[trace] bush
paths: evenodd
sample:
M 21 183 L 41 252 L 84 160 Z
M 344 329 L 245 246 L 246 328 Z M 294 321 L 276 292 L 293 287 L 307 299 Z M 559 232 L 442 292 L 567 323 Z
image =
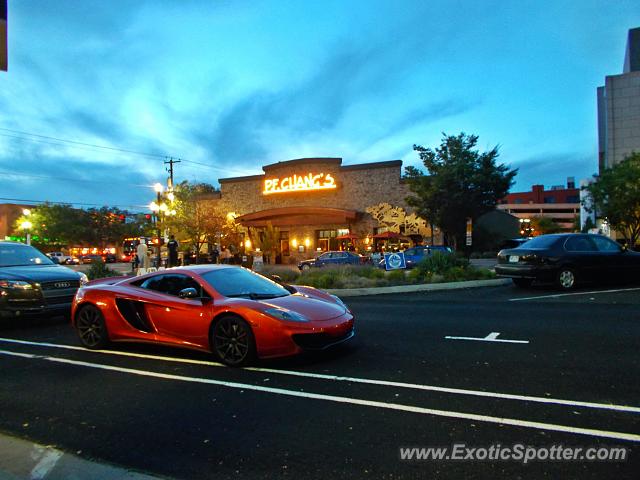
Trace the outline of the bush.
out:
M 120 273 L 112 269 L 108 268 L 104 262 L 100 261 L 95 261 L 91 263 L 91 267 L 87 272 L 87 277 L 91 280 L 100 278 L 115 277 L 120 276 Z

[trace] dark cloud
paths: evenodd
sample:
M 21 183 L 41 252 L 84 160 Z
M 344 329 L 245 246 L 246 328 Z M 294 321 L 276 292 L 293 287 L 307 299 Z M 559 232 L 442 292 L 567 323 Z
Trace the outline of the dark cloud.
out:
M 516 178 L 516 184 L 511 191 L 526 191 L 530 190 L 533 184 L 544 184 L 546 188 L 556 185 L 566 185 L 567 177 L 574 177 L 577 185 L 582 178 L 587 178 L 596 173 L 598 168 L 597 159 L 591 155 L 584 153 L 568 153 L 564 154 L 553 154 L 531 157 L 512 163 L 511 167 L 520 169 Z M 508 162 L 507 158 L 502 160 Z

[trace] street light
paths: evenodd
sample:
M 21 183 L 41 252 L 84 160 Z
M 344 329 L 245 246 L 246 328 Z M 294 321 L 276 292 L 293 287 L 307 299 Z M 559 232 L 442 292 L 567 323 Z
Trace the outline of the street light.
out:
M 20 226 L 25 232 L 25 236 L 26 242 L 27 245 L 31 245 L 31 240 L 29 231 L 32 227 L 33 226 L 31 222 L 29 221 L 23 221 Z

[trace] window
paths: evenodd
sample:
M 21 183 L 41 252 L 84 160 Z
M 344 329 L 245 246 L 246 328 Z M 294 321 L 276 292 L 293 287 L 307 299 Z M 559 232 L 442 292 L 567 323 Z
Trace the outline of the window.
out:
M 544 197 L 544 203 L 547 204 L 551 204 L 556 203 L 556 198 L 552 196 L 546 196 L 548 197 Z
M 412 255 L 410 256 L 416 255 L 416 250 L 415 248 L 411 248 L 406 250 L 405 250 L 404 254 L 407 255 Z
M 565 243 L 565 250 L 573 252 L 592 252 L 597 251 L 595 244 L 591 240 L 591 239 L 585 236 L 573 236 L 568 239 Z
M 161 275 L 157 275 L 144 280 L 142 283 L 137 282 L 133 284 L 142 288 L 173 296 L 177 296 L 181 290 L 188 288 L 195 288 L 200 294 L 200 296 L 207 296 L 200 285 L 192 278 L 186 275 L 178 274 L 165 274 Z
M 538 248 L 542 249 L 551 248 L 560 237 L 555 236 L 551 235 L 546 235 L 542 236 L 536 237 L 522 244 L 522 248 Z
M 603 252 L 620 252 L 621 248 L 619 244 L 605 237 L 601 236 L 594 236 L 590 238 L 596 245 L 598 251 Z
M 579 196 L 575 195 L 571 195 L 566 197 L 566 203 L 580 203 Z
M 273 298 L 282 296 L 286 296 L 290 294 L 287 290 L 278 284 L 260 275 L 243 268 L 237 267 L 212 270 L 202 274 L 206 281 L 220 294 L 229 297 L 245 297 L 254 299 L 265 298 Z

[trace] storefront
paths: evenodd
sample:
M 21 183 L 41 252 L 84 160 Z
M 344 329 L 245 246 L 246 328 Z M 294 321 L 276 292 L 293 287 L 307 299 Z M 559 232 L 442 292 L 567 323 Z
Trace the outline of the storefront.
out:
M 234 216 L 236 223 L 246 232 L 247 244 L 255 247 L 259 243 L 258 236 L 267 228 L 278 237 L 273 248 L 279 261 L 289 263 L 329 250 L 356 250 L 362 253 L 393 243 L 429 243 L 432 235 L 428 224 L 411 213 L 405 199 L 410 193 L 408 185 L 401 177 L 402 160 L 343 166 L 341 158 L 306 158 L 280 162 L 263 167 L 264 174 L 250 176 L 220 179 L 221 193 L 219 198 L 207 201 L 215 202 L 217 208 Z M 374 238 L 387 232 L 386 239 Z

